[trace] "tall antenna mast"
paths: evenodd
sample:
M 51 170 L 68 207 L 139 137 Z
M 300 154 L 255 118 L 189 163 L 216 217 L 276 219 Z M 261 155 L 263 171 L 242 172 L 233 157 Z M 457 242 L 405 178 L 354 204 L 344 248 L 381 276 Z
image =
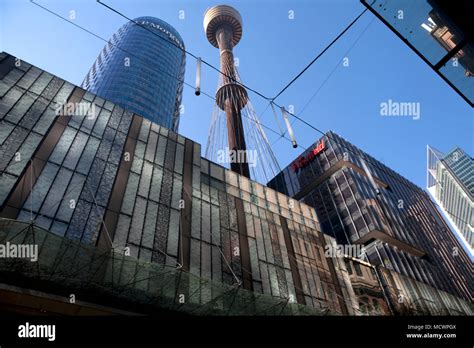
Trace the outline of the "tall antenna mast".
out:
M 269 180 L 277 174 L 280 169 L 266 136 L 249 100 L 247 92 L 240 82 L 240 78 L 235 67 L 233 49 L 238 43 L 242 36 L 242 17 L 236 9 L 227 5 L 219 5 L 206 10 L 204 17 L 204 28 L 208 41 L 220 51 L 220 75 L 218 88 L 216 94 L 216 107 L 211 125 L 206 152 L 206 158 L 215 159 L 216 151 L 222 151 L 224 144 L 222 136 L 223 131 L 219 121 L 225 117 L 227 132 L 227 144 L 229 152 L 233 152 L 234 160 L 230 159 L 230 169 L 248 178 L 253 174 L 253 179 Z M 258 155 L 258 169 L 256 160 L 252 154 Z M 251 143 L 250 149 L 246 140 Z
M 240 41 L 242 34 L 242 19 L 239 13 L 232 7 L 225 5 L 220 5 L 211 8 L 206 11 L 204 19 L 204 28 L 208 39 L 211 44 L 220 50 L 220 68 L 223 75 L 223 82 L 216 94 L 216 100 L 218 107 L 226 113 L 228 140 L 229 150 L 238 151 L 237 153 L 246 154 L 246 147 L 241 114 L 241 109 L 247 104 L 248 98 L 247 92 L 241 85 L 237 84 L 234 62 L 233 47 Z M 250 171 L 246 156 L 240 161 L 235 161 L 231 162 L 231 170 L 250 179 Z

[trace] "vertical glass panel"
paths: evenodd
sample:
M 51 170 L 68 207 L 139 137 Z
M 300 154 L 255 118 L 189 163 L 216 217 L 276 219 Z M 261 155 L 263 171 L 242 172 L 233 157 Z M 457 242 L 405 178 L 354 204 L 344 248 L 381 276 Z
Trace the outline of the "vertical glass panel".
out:
M 119 125 L 120 121 L 121 118 L 124 111 L 124 109 L 117 105 L 115 105 L 108 123 L 108 126 L 114 129 L 117 129 Z
M 111 114 L 111 112 L 107 110 L 103 109 L 102 109 L 99 114 L 98 118 L 95 124 L 93 129 L 92 134 L 99 137 L 102 137 Z
M 120 162 L 126 138 L 126 135 L 122 133 L 118 132 L 117 131 L 111 150 L 108 160 L 110 162 L 118 166 Z
M 61 164 L 72 143 L 77 132 L 78 131 L 70 127 L 66 127 L 61 137 L 51 155 L 48 160 L 55 163 Z
M 250 180 L 243 176 L 238 176 L 240 180 L 240 188 L 246 192 L 250 192 Z
M 53 233 L 60 236 L 64 236 L 68 227 L 67 224 L 57 221 L 55 221 L 49 230 Z
M 212 246 L 212 279 L 215 281 L 221 282 L 222 280 L 222 256 L 220 251 L 218 247 L 216 246 Z
M 192 210 L 191 231 L 191 236 L 195 238 L 200 239 L 201 237 L 201 200 L 194 198 L 193 197 Z
M 138 139 L 144 142 L 147 142 L 150 129 L 151 122 L 147 119 L 143 119 L 140 130 Z
M 115 164 L 107 163 L 101 179 L 100 185 L 95 198 L 96 204 L 106 207 L 108 201 L 116 175 L 117 170 L 118 168 Z
M 89 137 L 88 141 L 81 158 L 76 169 L 77 171 L 87 175 L 91 166 L 97 150 L 99 146 L 100 142 L 99 140 L 93 137 Z
M 265 246 L 265 250 L 268 262 L 272 263 L 276 262 L 274 260 L 272 248 L 271 241 L 269 233 L 269 229 L 267 221 L 262 219 L 261 221 L 262 223 L 262 234 Z
M 5 118 L 9 121 L 18 124 L 22 118 L 37 98 L 37 96 L 27 92 L 21 98 L 7 115 Z
M 148 197 L 148 195 L 150 187 L 151 178 L 152 178 L 153 165 L 148 162 L 144 162 L 143 168 L 140 180 L 140 186 L 139 184 L 138 194 L 146 198 Z
M 177 140 L 178 142 L 179 143 L 184 145 L 185 143 L 185 138 L 182 136 L 178 134 Z
M 152 254 L 153 253 L 149 250 L 144 249 L 140 249 L 140 252 L 139 259 L 146 262 L 151 262 Z M 140 282 L 141 286 L 145 291 L 147 286 L 148 281 L 146 280 Z M 140 279 L 147 279 L 149 274 L 148 270 L 141 268 L 144 270 L 145 274 L 144 276 L 139 278 Z
M 252 238 L 248 238 L 249 244 L 249 248 L 250 260 L 252 276 L 254 280 L 261 280 L 260 275 L 259 262 L 257 253 L 257 249 L 256 240 Z
M 251 237 L 255 238 L 255 231 L 253 223 L 253 216 L 250 214 L 246 212 L 245 216 L 247 232 L 247 235 Z
M 84 132 L 89 133 L 91 132 L 98 118 L 101 108 L 96 105 L 95 103 L 91 103 L 86 115 L 85 114 L 84 120 L 81 126 L 80 130 Z
M 173 180 L 173 187 L 171 203 L 171 207 L 175 209 L 180 209 L 180 201 L 181 201 L 183 197 L 182 192 L 182 183 L 181 179 L 174 177 Z
M 210 191 L 211 203 L 217 205 L 219 205 L 218 191 L 219 190 L 213 187 L 210 187 Z M 218 181 L 214 181 L 215 183 Z
M 0 163 L 7 163 L 11 160 L 15 153 L 21 146 L 28 135 L 29 132 L 25 129 L 20 127 L 15 127 L 9 136 L 4 142 L 1 149 L 0 156 Z
M 177 256 L 179 238 L 180 230 L 180 215 L 179 211 L 172 209 L 170 211 L 170 216 L 169 231 L 167 247 L 167 253 L 173 256 Z
M 140 245 L 141 240 L 141 236 L 143 232 L 143 224 L 145 216 L 146 209 L 146 205 L 147 201 L 140 197 L 136 197 L 136 203 L 135 208 L 133 214 L 132 223 L 130 227 L 130 231 L 129 235 L 128 242 L 133 244 Z
M 105 208 L 94 204 L 91 208 L 91 210 L 85 225 L 84 232 L 81 241 L 83 243 L 88 243 L 95 244 L 100 230 L 103 225 L 103 219 L 105 211 Z
M 76 205 L 84 183 L 86 178 L 81 174 L 75 173 L 68 186 L 65 194 L 63 199 L 60 203 L 58 212 L 56 218 L 67 222 L 70 221 L 71 217 Z
M 207 174 L 209 174 L 209 161 L 205 160 L 207 159 L 201 158 L 201 169 L 202 173 Z
M 41 73 L 41 70 L 35 67 L 30 68 L 27 73 L 17 82 L 17 86 L 22 87 L 20 88 L 28 89 L 33 83 L 36 79 Z
M 45 135 L 47 131 L 57 117 L 54 109 L 50 106 L 46 108 L 46 109 L 43 113 L 38 121 L 35 125 L 33 129 L 34 131 L 39 133 L 43 135 Z
M 119 218 L 115 232 L 114 239 L 114 247 L 121 249 L 122 248 L 127 244 L 127 238 L 130 225 L 131 218 L 123 214 L 120 214 Z
M 24 205 L 24 209 L 28 210 L 32 209 L 33 211 L 38 212 L 40 207 L 43 202 L 50 187 L 59 169 L 58 166 L 51 163 L 47 163 L 43 170 L 41 174 L 29 195 L 27 200 Z
M 17 177 L 10 175 L 6 173 L 1 173 L 0 176 L 0 183 L 1 181 L 0 190 L 0 205 L 2 205 L 13 187 L 17 179 Z
M 213 243 L 219 246 L 221 242 L 220 237 L 220 224 L 219 219 L 220 211 L 218 206 L 212 205 L 211 206 L 211 233 L 212 231 L 211 239 L 211 243 Z
M 88 137 L 87 135 L 81 132 L 78 132 L 69 150 L 68 154 L 65 159 L 63 165 L 68 168 L 74 170 L 76 165 L 79 160 L 81 154 L 86 144 Z
M 8 92 L 8 93 L 3 96 L 2 97 L 2 103 L 0 103 L 0 118 L 3 118 L 5 115 L 18 100 L 22 96 L 24 92 L 22 89 L 16 87 L 12 87 Z
M 146 213 L 146 217 L 144 221 L 143 235 L 142 240 L 142 246 L 152 249 L 153 245 L 156 227 L 158 212 L 158 204 L 150 201 L 148 201 Z
M 17 220 L 27 222 L 29 222 L 35 219 L 37 215 L 37 214 L 29 210 L 22 209 L 18 215 L 17 218 Z
M 190 273 L 200 276 L 201 274 L 201 261 L 200 257 L 201 255 L 200 249 L 201 243 L 197 240 L 193 238 L 191 238 L 190 263 Z
M 184 147 L 183 145 L 178 143 L 176 148 L 175 161 L 174 171 L 180 174 L 183 174 L 184 156 Z
M 95 95 L 94 102 L 98 107 L 102 108 L 105 101 L 105 100 L 97 96 L 96 97 Z
M 143 163 L 143 159 L 145 150 L 145 143 L 138 141 L 136 144 L 131 170 L 136 173 L 139 174 L 141 173 Z
M 268 269 L 267 264 L 263 262 L 260 262 L 260 272 L 262 281 L 262 285 L 263 293 L 267 294 L 271 294 L 270 279 L 269 281 Z
M 25 114 L 22 118 L 20 124 L 23 127 L 27 129 L 32 129 L 40 118 L 43 113 L 47 108 L 49 101 L 44 98 L 40 96 L 35 101 L 31 107 Z
M 83 98 L 88 101 L 92 101 L 94 99 L 94 95 L 90 92 L 87 91 L 84 95 Z
M 236 173 L 229 170 L 226 170 L 225 173 L 225 179 L 226 183 L 235 187 L 238 187 L 238 177 Z
M 13 124 L 3 120 L 1 121 L 0 122 L 0 145 L 2 145 L 5 140 L 9 135 L 14 128 L 15 127 Z
M 49 230 L 52 223 L 52 219 L 49 218 L 41 215 L 38 215 L 35 219 L 35 224 L 40 227 L 45 228 L 43 229 Z
M 277 275 L 276 270 L 274 265 L 268 265 L 269 274 L 269 278 L 270 282 L 271 290 L 273 296 L 280 296 L 280 292 Z
M 164 128 L 165 127 L 160 127 L 160 134 L 164 136 L 164 137 L 168 137 L 168 133 L 169 133 L 168 129 Z
M 73 90 L 74 90 L 75 86 L 68 82 L 65 82 L 59 91 L 53 99 L 52 107 L 53 106 L 54 107 L 58 106 L 54 104 L 57 104 L 62 105 L 66 102 Z
M 201 257 L 201 276 L 205 278 L 210 279 L 211 277 L 211 247 L 209 244 L 205 243 L 200 243 L 202 244 Z
M 17 153 L 14 157 L 7 169 L 10 174 L 20 175 L 23 170 L 26 166 L 28 162 L 31 158 L 38 145 L 42 139 L 42 137 L 34 133 L 30 133 L 21 146 Z
M 161 190 L 163 171 L 160 167 L 156 166 L 154 166 L 153 172 L 152 183 L 150 189 L 149 195 L 149 199 L 159 202 Z
M 45 200 L 41 209 L 40 213 L 47 216 L 54 217 L 57 210 L 69 183 L 69 181 L 72 176 L 72 172 L 65 168 L 61 168 Z
M 278 193 L 277 194 L 277 195 L 280 207 L 287 210 L 288 208 L 288 197 L 282 194 Z
M 89 218 L 89 215 L 92 208 L 92 204 L 81 199 L 79 199 L 70 224 L 67 233 L 67 237 L 76 240 L 81 240 L 83 236 L 83 232 Z
M 193 143 L 193 164 L 197 166 L 200 166 L 201 162 L 201 145 L 197 143 Z
M 158 135 L 157 133 L 151 132 L 147 143 L 145 155 L 145 158 L 147 161 L 154 162 L 156 146 L 157 145 Z
M 257 246 L 258 256 L 260 260 L 266 261 L 265 245 L 264 244 L 261 227 L 260 220 L 261 219 L 255 218 L 254 219 L 255 234 L 256 238 Z
M 139 180 L 140 176 L 136 174 L 131 172 L 129 175 L 126 191 L 125 192 L 121 210 L 122 212 L 127 214 L 132 215 L 133 209 L 135 203 L 135 199 L 137 192 Z
M 210 175 L 218 180 L 222 181 L 226 180 L 224 178 L 224 168 L 217 165 L 212 162 L 210 162 Z
M 69 112 L 69 121 L 68 126 L 78 129 L 79 129 L 82 123 L 85 119 L 89 110 L 91 104 L 83 99 L 81 101 L 74 105 L 74 109 L 72 112 L 68 110 Z
M 198 166 L 193 166 L 192 178 L 193 194 L 195 190 L 198 192 L 200 191 L 201 185 L 201 171 L 200 171 Z
M 119 127 L 118 128 L 119 131 L 124 134 L 127 134 L 132 120 L 133 114 L 133 113 L 127 110 L 125 110 L 122 116 Z
M 152 123 L 151 126 L 151 130 L 156 133 L 159 134 L 160 132 L 160 127 L 161 129 L 160 125 L 159 125 L 156 123 Z
M 114 104 L 112 102 L 108 101 L 106 101 L 104 105 L 104 108 L 110 111 L 112 111 L 114 106 Z
M 209 244 L 210 240 L 210 233 L 211 229 L 210 220 L 210 204 L 205 202 L 202 202 L 202 240 L 208 242 Z
M 165 156 L 164 167 L 172 171 L 174 170 L 174 165 L 175 155 L 177 143 L 169 139 L 168 138 L 167 143 L 166 153 Z

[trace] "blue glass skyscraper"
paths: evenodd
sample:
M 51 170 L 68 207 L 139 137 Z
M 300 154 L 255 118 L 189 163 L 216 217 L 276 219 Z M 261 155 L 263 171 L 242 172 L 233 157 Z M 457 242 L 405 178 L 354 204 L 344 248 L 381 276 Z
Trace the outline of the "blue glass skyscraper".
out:
M 83 88 L 105 99 L 113 102 L 156 123 L 174 131 L 178 131 L 180 108 L 185 68 L 185 56 L 183 40 L 177 31 L 167 23 L 154 17 L 140 17 L 125 24 L 116 32 L 105 46 L 86 76 L 82 84 Z

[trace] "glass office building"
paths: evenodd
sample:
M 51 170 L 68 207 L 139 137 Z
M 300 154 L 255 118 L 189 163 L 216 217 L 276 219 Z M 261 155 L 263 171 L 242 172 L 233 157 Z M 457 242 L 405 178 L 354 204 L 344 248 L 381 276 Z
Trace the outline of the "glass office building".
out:
M 427 189 L 441 208 L 447 220 L 452 224 L 454 231 L 469 250 L 472 257 L 474 246 L 474 160 L 458 146 L 448 153 L 444 154 L 428 145 L 427 150 Z
M 185 56 L 183 40 L 175 29 L 167 23 L 154 17 L 139 17 L 125 24 L 116 32 L 105 46 L 86 76 L 82 84 L 83 88 L 126 109 L 136 113 L 156 123 L 174 131 L 178 131 L 185 67 Z
M 396 0 L 360 0 L 364 5 L 409 47 L 462 97 L 469 105 L 474 106 L 474 85 L 472 81 L 474 74 L 474 45 L 471 19 L 474 15 L 474 6 L 471 0 L 459 0 L 455 1 L 435 0 L 402 1 Z
M 305 152 L 268 184 L 272 188 L 309 205 L 316 209 L 323 233 L 333 236 L 340 244 L 364 244 L 366 248 L 365 259 L 374 265 L 380 265 L 397 273 L 439 289 L 464 298 L 469 301 L 473 301 L 474 278 L 473 265 L 466 253 L 452 233 L 426 192 L 333 132 L 329 132 L 312 147 Z
M 0 302 L 9 301 L 9 308 L 38 308 L 44 313 L 95 313 L 102 311 L 117 313 L 161 313 L 165 310 L 204 315 L 308 315 L 335 314 L 350 315 L 399 313 L 397 298 L 405 296 L 404 309 L 426 314 L 473 314 L 472 304 L 451 294 L 393 273 L 389 268 L 381 270 L 366 262 L 364 271 L 342 257 L 327 257 L 326 251 L 336 240 L 322 232 L 314 208 L 239 175 L 201 157 L 200 145 L 156 123 L 24 62 L 16 66 L 14 57 L 3 53 L 0 59 L 0 244 L 36 244 L 40 250 L 37 262 L 15 258 L 0 258 L 0 282 L 8 285 L 7 290 L 0 286 Z M 71 293 L 72 289 L 85 308 L 73 307 L 63 296 Z M 40 299 L 38 294 L 49 294 L 53 296 Z M 351 263 L 354 270 L 351 276 L 347 265 Z M 62 304 L 53 307 L 50 303 L 59 300 Z

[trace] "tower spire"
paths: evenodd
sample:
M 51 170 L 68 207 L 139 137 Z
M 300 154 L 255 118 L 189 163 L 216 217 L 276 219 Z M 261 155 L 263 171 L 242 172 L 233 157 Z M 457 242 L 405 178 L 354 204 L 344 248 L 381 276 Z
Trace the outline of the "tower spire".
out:
M 239 42 L 242 35 L 242 19 L 239 13 L 232 7 L 225 5 L 218 5 L 207 10 L 204 19 L 204 28 L 209 42 L 220 50 L 220 68 L 223 75 L 222 84 L 216 92 L 216 101 L 219 108 L 225 112 L 226 116 L 228 141 L 229 150 L 245 156 L 238 156 L 239 160 L 230 162 L 231 170 L 250 179 L 250 173 L 249 166 L 246 154 L 247 152 L 242 121 L 241 110 L 247 104 L 248 98 L 247 92 L 241 85 L 237 83 L 236 74 L 234 63 L 233 47 Z
M 206 10 L 204 17 L 204 28 L 208 41 L 220 51 L 220 70 L 221 74 L 216 95 L 216 107 L 211 126 L 206 154 L 207 158 L 215 156 L 215 147 L 217 142 L 217 150 L 233 154 L 229 161 L 231 170 L 250 179 L 252 170 L 253 179 L 268 180 L 272 178 L 273 173 L 278 173 L 279 167 L 266 136 L 249 100 L 247 92 L 240 81 L 239 75 L 235 66 L 233 49 L 239 42 L 242 36 L 242 18 L 238 11 L 229 5 L 219 5 Z M 221 148 L 222 144 L 218 138 L 222 132 L 219 123 L 223 112 L 225 116 L 225 122 L 228 152 Z

